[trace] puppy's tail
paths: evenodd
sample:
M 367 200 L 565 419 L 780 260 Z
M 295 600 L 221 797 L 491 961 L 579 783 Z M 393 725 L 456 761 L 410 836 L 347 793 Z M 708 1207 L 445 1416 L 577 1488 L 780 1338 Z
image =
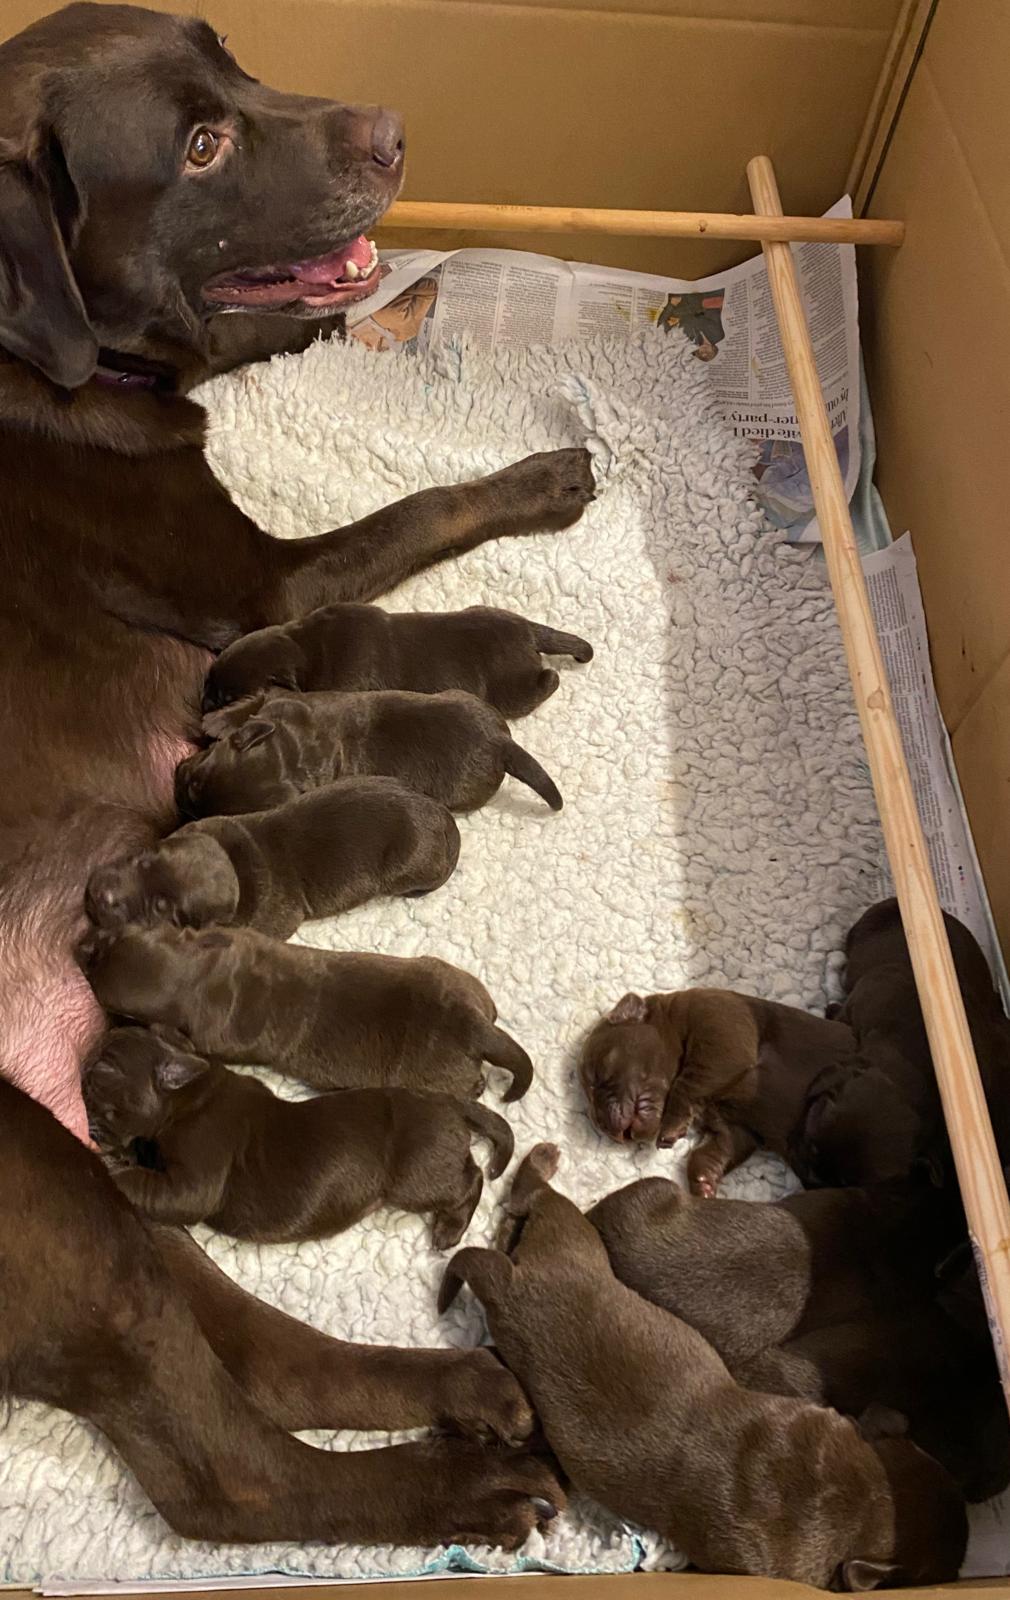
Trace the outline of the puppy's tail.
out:
M 531 787 L 555 812 L 563 807 L 563 799 L 557 787 L 538 761 L 509 737 L 504 743 L 504 764 L 506 773 Z
M 464 1101 L 460 1107 L 464 1121 L 474 1133 L 488 1140 L 493 1148 L 493 1155 L 487 1174 L 493 1179 L 500 1177 L 508 1165 L 514 1151 L 514 1136 L 511 1128 L 504 1118 L 477 1101 Z
M 527 1052 L 503 1030 L 489 1022 L 484 1025 L 480 1046 L 482 1059 L 511 1073 L 513 1080 L 503 1099 L 506 1104 L 520 1099 L 530 1087 L 533 1077 L 533 1066 Z
M 591 644 L 578 636 L 543 625 L 532 623 L 533 638 L 536 649 L 543 654 L 568 656 L 580 663 L 587 663 L 593 658 L 594 652 Z
M 484 1305 L 490 1308 L 508 1289 L 514 1268 L 508 1257 L 499 1251 L 477 1247 L 463 1247 L 452 1259 L 447 1266 L 438 1295 L 437 1307 L 440 1314 L 444 1314 L 454 1302 L 462 1285 L 468 1284 Z

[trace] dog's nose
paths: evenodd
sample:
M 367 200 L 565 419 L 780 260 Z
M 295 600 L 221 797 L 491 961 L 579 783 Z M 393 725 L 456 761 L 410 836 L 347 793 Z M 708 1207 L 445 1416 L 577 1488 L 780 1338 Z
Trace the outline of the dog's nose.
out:
M 373 126 L 371 138 L 371 149 L 372 159 L 383 168 L 394 169 L 402 163 L 404 152 L 404 129 L 402 119 L 397 113 L 383 108 L 378 108 Z

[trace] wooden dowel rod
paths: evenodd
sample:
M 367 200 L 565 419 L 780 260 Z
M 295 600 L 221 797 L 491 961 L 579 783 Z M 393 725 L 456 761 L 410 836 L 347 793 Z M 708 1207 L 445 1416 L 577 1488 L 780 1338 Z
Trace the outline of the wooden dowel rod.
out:
M 1006 1351 L 1010 1320 L 1010 1206 L 896 719 L 859 557 L 852 522 L 823 397 L 792 252 L 787 244 L 766 241 L 763 247 L 818 519 L 886 844 L 968 1222 L 984 1282 L 1005 1393 L 1010 1404 Z M 756 157 L 747 168 L 755 210 L 770 215 L 782 215 L 773 165 L 767 157 Z
M 396 202 L 382 218 L 382 226 L 410 229 L 463 231 L 568 233 L 667 238 L 710 238 L 734 240 L 784 240 L 900 246 L 904 239 L 904 222 L 894 220 L 796 217 L 562 207 L 549 207 L 418 201 Z

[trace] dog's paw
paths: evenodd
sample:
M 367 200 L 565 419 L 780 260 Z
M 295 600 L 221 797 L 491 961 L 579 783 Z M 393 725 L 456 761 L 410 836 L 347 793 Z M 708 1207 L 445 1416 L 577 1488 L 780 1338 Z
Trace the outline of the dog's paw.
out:
M 528 1400 L 514 1377 L 488 1349 L 477 1349 L 462 1355 L 448 1377 L 441 1407 L 443 1422 L 468 1437 L 485 1442 L 498 1442 L 518 1448 L 529 1439 L 534 1427 L 534 1416 Z
M 460 1473 L 455 1477 L 452 1515 L 454 1526 L 451 1542 L 464 1545 L 487 1544 L 509 1550 L 519 1548 L 535 1529 L 542 1529 L 563 1510 L 566 1502 L 564 1492 L 553 1471 L 545 1462 L 531 1455 L 521 1453 L 484 1451 L 473 1473 Z
M 496 476 L 503 486 L 507 484 L 516 521 L 516 532 L 557 531 L 568 527 L 580 518 L 586 505 L 595 498 L 595 483 L 589 451 L 579 447 L 535 454 L 505 469 Z

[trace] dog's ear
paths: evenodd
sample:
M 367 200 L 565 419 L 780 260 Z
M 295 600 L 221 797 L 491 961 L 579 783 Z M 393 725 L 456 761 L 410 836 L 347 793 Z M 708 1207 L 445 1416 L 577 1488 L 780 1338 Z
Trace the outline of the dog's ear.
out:
M 154 1077 L 157 1088 L 163 1092 L 172 1093 L 184 1088 L 208 1072 L 210 1064 L 205 1060 L 192 1054 L 175 1051 L 170 1055 L 163 1056 L 155 1066 Z
M 268 739 L 275 731 L 275 724 L 265 719 L 251 719 L 234 732 L 232 736 L 232 746 L 237 752 L 244 753 Z
M 647 1003 L 644 997 L 633 993 L 628 993 L 619 1000 L 607 1017 L 607 1021 L 614 1024 L 618 1024 L 634 1022 L 644 1022 L 647 1014 Z
M 99 348 L 68 260 L 66 245 L 58 216 L 70 227 L 79 215 L 80 204 L 56 137 L 34 128 L 26 146 L 19 148 L 13 141 L 0 138 L 0 345 L 13 355 L 30 363 L 61 388 L 74 389 L 88 381 L 95 371 Z
M 854 1559 L 841 1563 L 837 1571 L 836 1582 L 831 1585 L 836 1591 L 851 1592 L 866 1592 L 890 1583 L 898 1574 L 900 1570 L 896 1564 L 869 1560 Z

